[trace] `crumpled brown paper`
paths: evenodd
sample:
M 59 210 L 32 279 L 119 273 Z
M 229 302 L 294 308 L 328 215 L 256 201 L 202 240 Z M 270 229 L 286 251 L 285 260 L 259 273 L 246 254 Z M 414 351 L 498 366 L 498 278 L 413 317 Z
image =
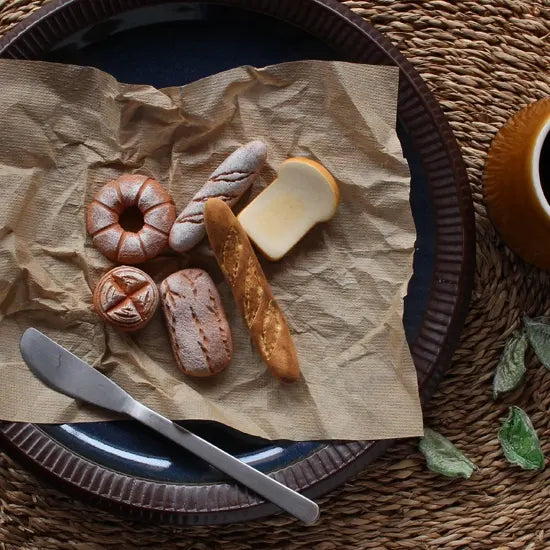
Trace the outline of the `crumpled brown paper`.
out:
M 409 174 L 395 130 L 398 75 L 397 68 L 308 60 L 263 68 L 239 67 L 182 87 L 158 90 L 151 87 L 121 84 L 109 75 L 95 69 L 35 62 L 0 60 L 0 418 L 7 420 L 58 423 L 114 418 L 47 389 L 31 375 L 19 355 L 18 342 L 23 330 L 32 325 L 114 379 L 140 401 L 174 419 L 214 419 L 251 434 L 274 439 L 368 439 L 413 436 L 423 433 L 416 377 L 402 325 L 403 299 L 410 275 L 415 232 L 409 204 Z M 125 335 L 105 326 L 91 308 L 94 284 L 113 264 L 93 248 L 85 230 L 85 208 L 100 185 L 126 171 L 155 177 L 168 188 L 180 210 L 223 159 L 238 146 L 254 138 L 263 138 L 268 144 L 268 165 L 262 175 L 262 186 L 273 180 L 279 163 L 289 156 L 305 156 L 320 160 L 338 180 L 342 199 L 336 218 L 313 229 L 286 258 L 274 264 L 261 259 L 276 298 L 286 315 L 298 350 L 303 379 L 289 386 L 273 379 L 252 346 L 229 289 L 206 242 L 184 257 L 168 251 L 143 266 L 157 282 L 178 269 L 193 265 L 207 269 L 217 283 L 232 329 L 235 347 L 232 363 L 226 371 L 212 379 L 191 379 L 176 369 L 160 308 L 151 324 L 135 335 Z

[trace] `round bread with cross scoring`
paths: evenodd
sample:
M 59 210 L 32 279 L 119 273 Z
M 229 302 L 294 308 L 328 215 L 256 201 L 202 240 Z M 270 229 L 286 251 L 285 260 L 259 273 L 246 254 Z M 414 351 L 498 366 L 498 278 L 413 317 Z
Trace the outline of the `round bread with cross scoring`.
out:
M 128 332 L 137 330 L 143 327 L 150 321 L 156 310 L 159 302 L 159 291 L 151 277 L 138 268 L 127 266 L 118 266 L 108 272 L 101 278 L 94 291 L 93 298 L 94 307 L 101 318 L 109 324 L 120 330 Z

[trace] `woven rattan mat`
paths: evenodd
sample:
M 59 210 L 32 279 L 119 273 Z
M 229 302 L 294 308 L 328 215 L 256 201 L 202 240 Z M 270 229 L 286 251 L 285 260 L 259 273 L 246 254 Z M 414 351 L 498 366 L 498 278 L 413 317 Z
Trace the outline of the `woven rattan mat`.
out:
M 494 367 L 506 337 L 518 326 L 521 314 L 550 314 L 550 276 L 526 265 L 504 248 L 487 219 L 481 195 L 480 181 L 487 149 L 496 130 L 521 106 L 550 94 L 550 0 L 419 0 L 414 1 L 376 0 L 363 2 L 351 1 L 345 3 L 387 34 L 414 64 L 444 107 L 463 152 L 472 185 L 477 219 L 477 272 L 472 304 L 460 346 L 442 384 L 426 411 L 426 422 L 448 436 L 481 468 L 469 481 L 451 481 L 427 471 L 413 441 L 401 443 L 360 476 L 322 500 L 322 521 L 309 529 L 285 518 L 210 528 L 175 528 L 140 525 L 98 511 L 43 485 L 7 457 L 0 453 L 0 550 L 29 549 L 122 550 L 134 548 L 181 549 L 317 548 L 323 550 L 346 548 L 494 548 L 519 549 L 550 548 L 550 466 L 542 473 L 524 472 L 507 465 L 498 445 L 497 430 L 506 412 L 507 402 L 495 404 L 491 398 L 491 381 Z M 526 385 L 508 399 L 527 409 L 543 442 L 544 451 L 550 457 L 550 374 L 532 360 Z M 46 2 L 42 1 L 0 0 L 0 34 Z

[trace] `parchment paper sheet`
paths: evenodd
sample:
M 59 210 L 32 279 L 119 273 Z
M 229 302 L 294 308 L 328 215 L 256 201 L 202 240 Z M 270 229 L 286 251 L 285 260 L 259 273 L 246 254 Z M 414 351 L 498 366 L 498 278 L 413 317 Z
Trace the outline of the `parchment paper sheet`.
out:
M 242 431 L 272 439 L 372 439 L 421 435 L 422 423 L 416 377 L 402 325 L 403 299 L 410 276 L 415 232 L 409 204 L 409 174 L 395 130 L 398 72 L 396 68 L 321 61 L 292 62 L 260 69 L 241 67 L 184 86 L 160 90 L 147 86 L 127 85 L 96 69 L 35 62 L 0 60 L 0 417 L 5 420 L 58 423 L 114 418 L 47 389 L 31 375 L 19 355 L 18 342 L 25 327 L 36 327 L 109 376 L 150 407 L 174 419 L 207 419 L 222 422 Z M 235 347 L 232 363 L 220 376 L 206 380 L 187 378 L 175 366 L 161 310 L 147 327 L 135 335 L 123 335 L 103 324 L 91 308 L 93 285 L 113 264 L 93 248 L 85 230 L 85 208 L 100 185 L 126 172 L 147 174 L 161 181 L 174 197 L 179 212 L 220 162 L 238 146 L 256 137 L 268 144 L 268 165 L 262 174 L 262 187 L 273 180 L 279 163 L 291 155 L 318 159 L 337 178 L 343 198 L 335 219 L 314 228 L 286 258 L 276 263 L 261 260 L 278 302 L 286 313 L 299 355 L 303 379 L 292 385 L 281 384 L 269 374 L 252 344 L 206 241 L 189 255 L 181 256 L 169 251 L 142 266 L 157 282 L 178 269 L 193 265 L 207 269 L 217 283 L 232 329 Z

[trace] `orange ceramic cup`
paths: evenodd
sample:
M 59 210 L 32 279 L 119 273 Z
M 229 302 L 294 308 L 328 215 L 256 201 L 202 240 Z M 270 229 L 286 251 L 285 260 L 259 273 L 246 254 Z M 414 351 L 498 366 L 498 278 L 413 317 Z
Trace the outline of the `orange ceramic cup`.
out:
M 484 193 L 489 217 L 507 245 L 526 261 L 542 268 L 550 270 L 550 98 L 545 98 L 530 105 L 521 110 L 504 125 L 492 142 L 485 167 L 484 184 Z

